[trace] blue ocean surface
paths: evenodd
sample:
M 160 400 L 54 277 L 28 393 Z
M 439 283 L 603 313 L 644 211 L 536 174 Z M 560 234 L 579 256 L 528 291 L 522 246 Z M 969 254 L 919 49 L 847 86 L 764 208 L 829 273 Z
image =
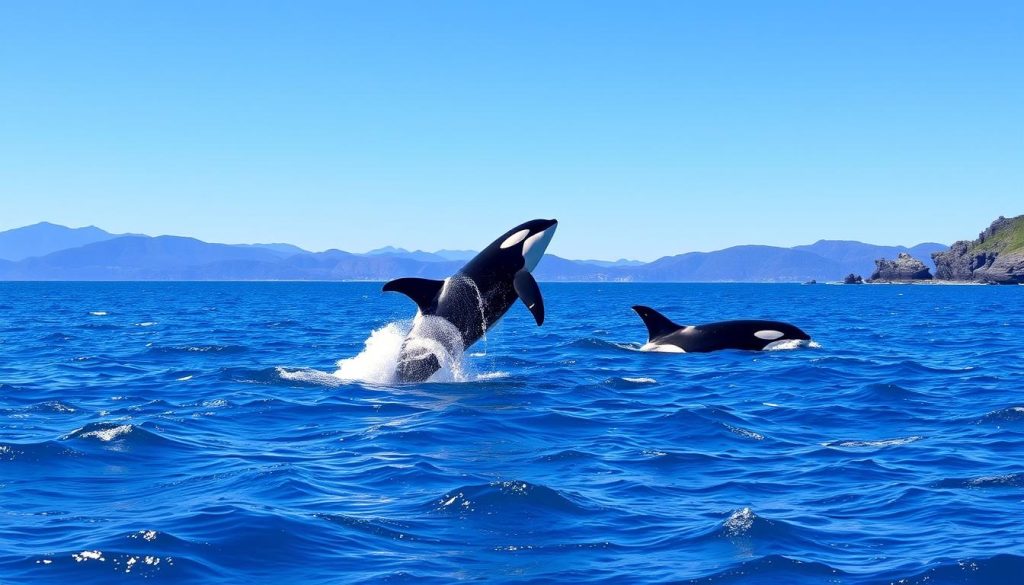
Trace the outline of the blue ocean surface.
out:
M 1024 558 L 1024 287 L 689 284 L 543 284 L 548 319 L 540 329 L 519 304 L 438 381 L 405 386 L 389 382 L 397 348 L 415 305 L 373 283 L 0 283 L 0 583 L 377 583 L 526 582 L 555 583 L 1021 583 Z M 778 351 L 671 354 L 639 352 L 647 331 L 629 306 L 651 305 L 682 324 L 750 317 L 791 321 L 812 335 L 817 345 Z

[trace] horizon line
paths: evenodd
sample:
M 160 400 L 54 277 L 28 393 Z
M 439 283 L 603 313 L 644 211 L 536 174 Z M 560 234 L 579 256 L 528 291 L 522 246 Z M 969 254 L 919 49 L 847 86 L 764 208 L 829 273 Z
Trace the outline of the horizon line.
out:
M 307 249 L 300 245 L 285 241 L 269 242 L 231 242 L 204 240 L 196 236 L 165 233 L 154 235 L 137 232 L 114 233 L 94 224 L 75 227 L 46 220 L 41 220 L 34 223 L 8 228 L 0 228 L 0 234 L 12 231 L 43 225 L 47 225 L 72 230 L 95 229 L 116 237 L 146 237 L 151 238 L 170 237 L 190 239 L 209 244 L 216 244 L 230 246 L 267 246 L 280 245 L 296 247 L 306 253 L 319 254 L 336 251 L 359 255 L 367 255 L 388 248 L 393 248 L 399 253 L 422 253 L 436 255 L 440 252 L 467 252 L 478 253 L 480 249 L 449 247 L 442 247 L 432 251 L 421 248 L 412 249 L 394 244 L 386 244 L 363 251 L 346 250 L 340 247 L 331 247 L 318 250 Z M 650 260 L 643 260 L 636 258 L 621 257 L 612 260 L 592 257 L 584 258 L 573 258 L 549 252 L 545 254 L 573 261 L 586 262 L 590 261 L 614 263 L 619 262 L 639 262 L 647 264 L 663 258 L 692 254 L 709 254 L 741 247 L 760 247 L 793 250 L 799 247 L 810 246 L 824 242 L 850 243 L 881 247 L 910 249 L 925 245 L 939 245 L 949 247 L 953 245 L 933 240 L 919 242 L 909 246 L 902 244 L 879 244 L 856 239 L 820 237 L 813 242 L 788 246 L 771 244 L 743 243 L 734 244 L 715 249 L 697 249 L 656 255 Z

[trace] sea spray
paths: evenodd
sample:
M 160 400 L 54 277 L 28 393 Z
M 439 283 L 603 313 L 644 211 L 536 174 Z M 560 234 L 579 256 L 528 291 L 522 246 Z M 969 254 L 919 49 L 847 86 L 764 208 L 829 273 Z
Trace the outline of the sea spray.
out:
M 770 343 L 763 348 L 764 351 L 787 351 L 803 349 L 820 349 L 823 347 L 818 342 L 811 340 L 796 340 L 789 339 L 785 340 L 781 340 Z
M 402 348 L 402 344 L 411 327 L 409 322 L 393 322 L 374 330 L 364 343 L 364 349 L 355 356 L 339 360 L 333 376 L 342 381 L 359 381 L 380 384 L 386 384 L 395 382 L 395 368 Z
M 464 381 L 462 360 L 465 347 L 462 336 L 457 327 L 447 320 L 438 316 L 417 314 L 411 329 L 400 344 L 399 352 L 394 361 L 396 365 L 403 360 L 413 361 L 425 358 L 431 355 L 435 356 L 440 367 L 438 371 L 433 373 L 429 379 L 435 381 Z
M 321 385 L 335 386 L 351 382 L 384 385 L 397 384 L 396 369 L 405 343 L 408 350 L 435 353 L 441 366 L 440 370 L 431 376 L 430 382 L 461 382 L 477 379 L 464 360 L 461 336 L 453 326 L 442 318 L 418 315 L 414 321 L 396 321 L 374 330 L 365 341 L 363 350 L 355 356 L 338 360 L 336 372 L 331 373 L 309 368 L 299 369 L 277 368 L 282 379 Z

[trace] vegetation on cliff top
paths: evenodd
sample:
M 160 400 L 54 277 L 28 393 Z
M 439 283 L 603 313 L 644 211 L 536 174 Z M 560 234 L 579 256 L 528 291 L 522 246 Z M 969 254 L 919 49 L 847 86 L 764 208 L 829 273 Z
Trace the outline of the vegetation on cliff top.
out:
M 1001 218 L 995 222 L 987 229 L 979 235 L 979 239 L 974 242 L 971 251 L 981 252 L 988 251 L 1003 253 L 1019 251 L 1024 251 L 1024 215 L 1011 218 Z

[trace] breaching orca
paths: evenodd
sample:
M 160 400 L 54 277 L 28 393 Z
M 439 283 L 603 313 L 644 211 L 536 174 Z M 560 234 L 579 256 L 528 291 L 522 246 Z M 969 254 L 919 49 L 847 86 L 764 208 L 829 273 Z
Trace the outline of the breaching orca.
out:
M 632 307 L 648 328 L 649 340 L 641 349 L 647 351 L 678 352 L 707 352 L 725 349 L 762 350 L 781 342 L 795 340 L 810 340 L 809 336 L 799 328 L 784 322 L 757 320 L 742 320 L 718 322 L 694 326 L 685 326 L 674 323 L 663 315 L 649 307 L 637 305 Z
M 386 283 L 382 290 L 399 292 L 409 296 L 417 305 L 419 310 L 411 330 L 404 340 L 396 369 L 396 378 L 404 383 L 425 381 L 440 368 L 445 359 L 452 361 L 487 332 L 508 310 L 517 298 L 522 299 L 540 326 L 544 319 L 544 305 L 538 285 L 531 272 L 538 264 L 555 232 L 557 221 L 538 219 L 521 224 L 505 233 L 463 266 L 456 274 L 442 281 L 418 278 L 400 278 Z

